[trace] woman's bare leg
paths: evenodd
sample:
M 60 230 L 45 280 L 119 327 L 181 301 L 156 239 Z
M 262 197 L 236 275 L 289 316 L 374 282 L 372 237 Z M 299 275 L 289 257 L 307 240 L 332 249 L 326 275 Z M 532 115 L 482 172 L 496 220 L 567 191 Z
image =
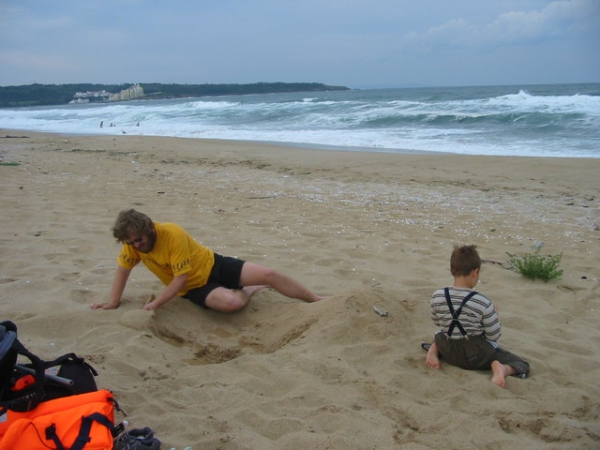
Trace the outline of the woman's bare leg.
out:
M 240 284 L 243 286 L 267 285 L 281 294 L 288 297 L 302 300 L 308 302 L 316 302 L 325 298 L 317 295 L 304 286 L 298 281 L 287 275 L 267 267 L 253 263 L 247 262 L 243 264 L 240 280 Z
M 235 312 L 244 308 L 249 302 L 252 296 L 257 292 L 269 286 L 259 285 L 257 286 L 249 286 L 236 290 L 232 290 L 222 287 L 214 289 L 206 298 L 205 305 L 210 309 L 225 312 Z

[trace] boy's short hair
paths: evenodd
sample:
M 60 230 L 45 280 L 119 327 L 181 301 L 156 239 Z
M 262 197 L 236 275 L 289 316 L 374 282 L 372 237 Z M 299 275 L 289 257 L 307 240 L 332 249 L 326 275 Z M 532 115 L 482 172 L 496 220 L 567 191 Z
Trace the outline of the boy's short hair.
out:
M 128 209 L 120 212 L 112 229 L 113 235 L 116 240 L 121 243 L 126 241 L 133 234 L 140 236 L 149 236 L 155 228 L 151 219 L 151 218 L 144 214 L 133 209 Z
M 452 276 L 466 276 L 470 275 L 472 271 L 481 267 L 481 259 L 476 249 L 476 245 L 467 245 L 463 246 L 455 246 L 451 256 L 450 265 Z

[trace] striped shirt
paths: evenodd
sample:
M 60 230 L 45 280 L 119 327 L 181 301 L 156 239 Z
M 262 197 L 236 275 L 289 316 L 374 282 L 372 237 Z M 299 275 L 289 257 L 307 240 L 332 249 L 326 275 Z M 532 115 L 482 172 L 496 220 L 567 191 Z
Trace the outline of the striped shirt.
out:
M 500 338 L 502 329 L 501 324 L 492 303 L 488 298 L 481 294 L 477 293 L 463 306 L 461 313 L 458 319 L 468 336 L 478 336 L 483 335 L 485 339 L 495 342 Z M 440 331 L 447 335 L 448 330 L 452 322 L 452 316 L 447 304 L 444 289 L 440 289 L 434 292 L 430 305 L 430 311 L 433 322 L 439 327 Z M 449 290 L 452 303 L 454 310 L 457 311 L 464 297 L 469 294 L 473 290 L 461 288 L 450 287 Z M 458 327 L 455 327 L 452 334 L 451 339 L 461 339 L 462 335 Z

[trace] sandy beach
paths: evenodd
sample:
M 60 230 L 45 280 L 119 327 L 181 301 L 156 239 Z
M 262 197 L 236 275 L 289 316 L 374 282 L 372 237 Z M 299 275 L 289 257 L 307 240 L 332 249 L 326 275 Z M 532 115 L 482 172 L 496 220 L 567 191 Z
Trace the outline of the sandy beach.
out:
M 132 428 L 151 427 L 166 449 L 276 450 L 281 449 L 595 449 L 600 448 L 600 159 L 489 157 L 449 155 L 365 153 L 289 148 L 257 143 L 128 136 L 69 136 L 0 129 L 0 184 L 2 191 L 0 266 L 1 318 L 16 322 L 22 343 L 45 360 L 75 351 L 98 370 L 97 386 L 113 390 Z M 119 211 L 133 206 L 159 222 L 175 221 L 214 251 L 283 270 L 329 300 L 311 304 L 289 299 L 269 290 L 259 291 L 246 309 L 231 315 L 204 310 L 179 297 L 155 312 L 141 311 L 143 304 L 163 287 L 143 265 L 134 269 L 120 308 L 110 311 L 89 309 L 92 303 L 107 301 L 120 247 L 109 232 Z M 485 261 L 478 290 L 495 301 L 504 328 L 500 344 L 531 363 L 530 379 L 509 378 L 505 390 L 490 383 L 490 372 L 466 371 L 443 364 L 439 371 L 427 368 L 420 342 L 431 340 L 436 330 L 428 314 L 432 291 L 450 284 L 449 259 L 454 244 L 476 244 Z M 541 254 L 562 254 L 563 278 L 547 283 L 529 280 L 506 268 L 509 255 L 530 252 L 541 242 Z

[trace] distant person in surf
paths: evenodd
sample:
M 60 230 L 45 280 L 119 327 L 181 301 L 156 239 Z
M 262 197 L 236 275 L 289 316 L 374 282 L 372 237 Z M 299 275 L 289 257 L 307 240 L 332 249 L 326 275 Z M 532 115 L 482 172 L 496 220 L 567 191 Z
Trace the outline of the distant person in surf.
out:
M 166 289 L 142 308 L 146 310 L 155 310 L 179 295 L 204 308 L 225 312 L 234 312 L 244 308 L 255 293 L 265 288 L 271 288 L 285 296 L 309 302 L 316 302 L 323 299 L 289 276 L 267 267 L 235 258 L 220 255 L 195 241 L 193 237 L 180 226 L 174 223 L 157 223 L 146 215 L 133 209 L 120 211 L 112 231 L 116 240 L 123 244 L 118 260 L 117 270 L 112 286 L 109 302 L 92 304 L 91 309 L 114 309 L 118 307 L 131 271 L 140 261 L 164 283 Z
M 502 328 L 495 307 L 490 300 L 472 289 L 478 284 L 481 265 L 481 259 L 474 245 L 455 247 L 451 257 L 450 266 L 454 281 L 453 286 L 435 291 L 430 304 L 431 318 L 439 329 L 432 344 L 423 343 L 422 347 L 427 350 L 426 365 L 435 369 L 440 369 L 440 357 L 450 364 L 464 369 L 479 370 L 492 370 L 492 382 L 501 387 L 506 387 L 506 378 L 510 376 L 526 378 L 529 372 L 529 364 L 523 359 L 499 347 L 496 341 L 501 337 Z

